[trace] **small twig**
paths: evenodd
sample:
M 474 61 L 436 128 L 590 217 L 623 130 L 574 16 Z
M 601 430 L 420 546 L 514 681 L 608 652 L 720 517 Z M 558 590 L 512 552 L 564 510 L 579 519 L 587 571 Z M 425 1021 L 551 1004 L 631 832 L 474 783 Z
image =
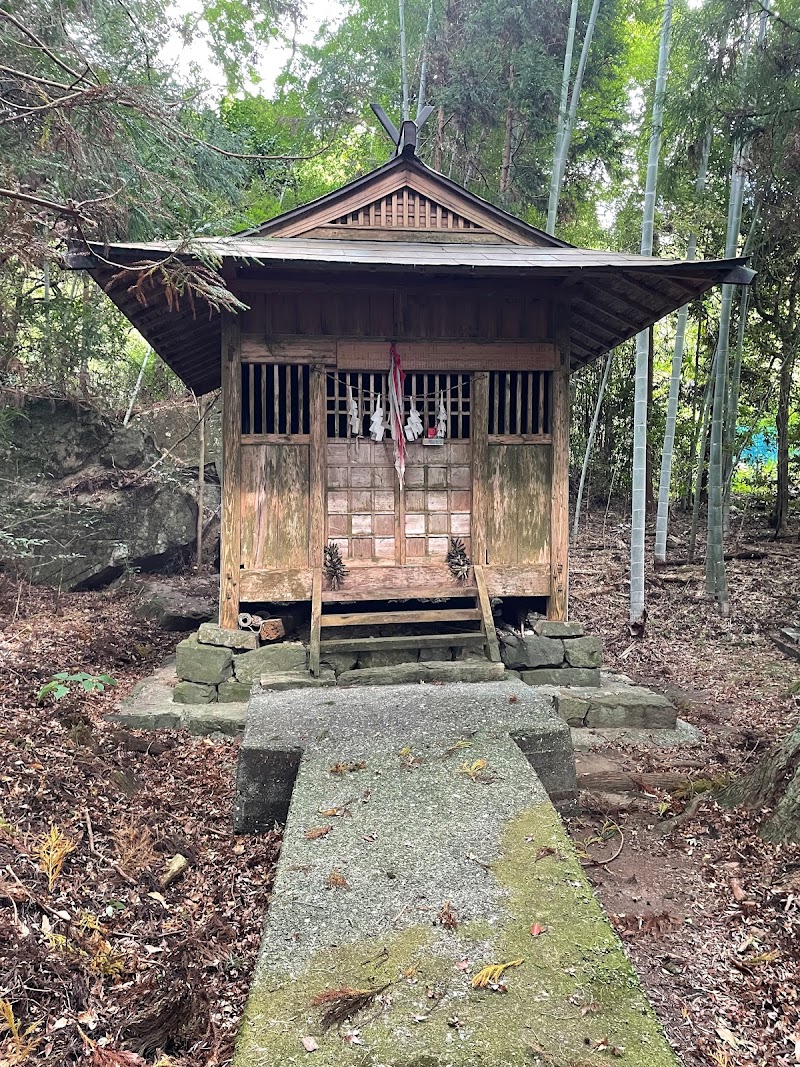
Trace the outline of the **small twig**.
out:
M 623 850 L 625 843 L 624 835 L 621 829 L 622 828 L 616 827 L 621 839 L 619 847 L 615 853 L 610 857 L 606 859 L 599 859 L 595 860 L 591 859 L 586 862 L 581 861 L 581 865 L 585 867 L 600 866 L 604 867 L 618 858 Z
M 131 887 L 135 887 L 137 883 L 116 863 L 102 855 L 96 848 L 94 838 L 92 825 L 88 809 L 84 809 L 87 832 L 87 840 L 90 853 L 97 857 L 110 867 Z

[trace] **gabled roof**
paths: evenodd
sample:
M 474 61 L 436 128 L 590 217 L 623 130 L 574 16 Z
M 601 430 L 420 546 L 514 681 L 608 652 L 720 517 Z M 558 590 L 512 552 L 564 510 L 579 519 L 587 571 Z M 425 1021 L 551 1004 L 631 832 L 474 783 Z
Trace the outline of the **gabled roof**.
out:
M 512 244 L 564 248 L 569 245 L 480 198 L 445 176 L 429 168 L 415 156 L 397 156 L 378 168 L 331 192 L 234 236 L 245 238 L 301 236 L 321 227 L 346 227 L 349 216 L 360 216 L 362 226 L 377 230 L 405 231 L 422 229 L 444 235 L 457 231 L 467 237 L 480 233 L 495 241 L 506 241 Z M 415 207 L 407 211 L 409 194 L 413 197 Z M 437 212 L 432 223 L 430 209 Z M 423 212 L 425 225 L 420 225 Z M 417 208 L 419 197 L 423 203 Z M 324 235 L 335 237 L 335 232 Z

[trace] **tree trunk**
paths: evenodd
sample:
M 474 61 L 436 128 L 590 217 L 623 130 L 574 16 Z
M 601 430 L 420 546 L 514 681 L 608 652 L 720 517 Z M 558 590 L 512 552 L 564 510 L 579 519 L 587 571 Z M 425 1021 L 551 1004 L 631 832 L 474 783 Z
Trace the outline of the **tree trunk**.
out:
M 689 305 L 687 304 L 680 309 L 676 327 L 662 458 L 660 474 L 654 557 L 659 562 L 666 562 L 666 543 L 668 528 L 670 491 L 676 425 Z M 704 192 L 712 137 L 708 134 L 704 137 L 695 188 L 695 195 L 699 202 Z M 694 260 L 696 250 L 696 235 L 693 231 L 688 238 L 687 259 Z
M 648 434 L 646 452 L 646 503 L 645 508 L 647 517 L 651 519 L 656 509 L 656 504 L 653 483 L 653 453 L 652 438 Z M 654 329 L 651 325 L 648 331 L 649 336 L 648 343 L 647 417 L 647 426 L 652 423 L 654 380 Z
M 508 200 L 510 181 L 512 146 L 515 113 L 513 104 L 509 103 L 506 111 L 504 140 L 499 185 L 499 191 L 505 204 Z M 514 74 L 513 64 L 509 70 L 508 80 L 509 98 L 513 101 Z
M 602 377 L 599 388 L 592 421 L 589 429 L 576 500 L 573 524 L 572 541 L 573 547 L 577 542 L 581 507 L 590 456 L 596 433 L 603 400 L 613 356 L 613 351 L 607 355 Z
M 600 0 L 593 0 L 572 92 L 569 109 L 558 151 L 558 159 L 554 162 L 555 177 L 551 181 L 551 186 L 554 190 L 548 210 L 547 233 L 554 234 L 555 222 L 572 135 L 576 119 L 578 104 L 584 75 L 595 27 L 600 4 Z M 671 10 L 672 0 L 668 0 Z
M 715 373 L 715 359 L 712 363 L 704 398 L 701 421 L 701 428 L 698 441 L 699 449 L 697 456 L 692 507 L 692 518 L 688 549 L 688 558 L 693 561 L 695 555 L 702 490 L 702 483 L 705 466 L 705 459 L 708 446 L 708 434 L 711 398 Z
M 787 531 L 789 516 L 789 437 L 790 403 L 795 357 L 794 349 L 785 350 L 780 369 L 778 406 L 776 416 L 777 440 L 777 476 L 775 506 L 773 516 L 773 520 L 776 536 L 784 535 Z
M 633 632 L 641 632 L 646 620 L 645 599 L 644 564 L 646 486 L 647 410 L 649 355 L 649 331 L 642 331 L 637 335 L 635 385 L 631 516 L 631 571 L 629 624 Z M 662 130 L 663 113 L 669 56 L 673 0 L 665 0 L 663 11 L 655 89 L 654 94 L 644 202 L 641 248 L 641 255 L 652 255 L 656 189 Z
M 753 770 L 724 790 L 718 798 L 719 802 L 727 806 L 739 806 L 751 809 L 769 809 L 766 817 L 759 827 L 759 833 L 765 840 L 776 843 L 800 843 L 800 725 L 764 759 Z
M 546 233 L 554 235 L 560 188 L 558 178 L 560 158 L 566 120 L 569 97 L 569 85 L 571 77 L 572 60 L 578 9 L 578 0 L 571 0 L 570 17 L 565 52 L 557 128 L 549 194 Z

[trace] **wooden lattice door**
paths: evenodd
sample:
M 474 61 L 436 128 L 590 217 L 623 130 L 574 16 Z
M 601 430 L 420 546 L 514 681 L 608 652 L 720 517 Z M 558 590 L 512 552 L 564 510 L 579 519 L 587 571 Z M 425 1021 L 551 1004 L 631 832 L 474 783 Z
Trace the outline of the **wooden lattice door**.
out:
M 393 444 L 388 432 L 380 442 L 370 439 L 370 421 L 377 406 L 388 416 L 387 375 L 357 372 L 341 372 L 329 376 L 327 392 L 327 539 L 336 543 L 346 560 L 402 565 L 444 561 L 451 537 L 461 538 L 470 551 L 472 489 L 471 478 L 471 375 L 407 372 L 404 386 L 405 416 L 415 409 L 422 422 L 424 438 L 406 444 L 405 485 L 401 491 L 395 466 Z M 427 438 L 428 431 L 436 432 L 442 406 L 445 412 L 445 437 Z

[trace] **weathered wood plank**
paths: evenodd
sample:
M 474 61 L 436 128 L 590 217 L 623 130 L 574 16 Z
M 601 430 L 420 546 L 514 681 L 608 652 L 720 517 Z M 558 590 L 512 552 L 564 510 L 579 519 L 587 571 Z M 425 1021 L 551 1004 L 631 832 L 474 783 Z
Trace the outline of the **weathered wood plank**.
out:
M 403 340 L 398 346 L 405 370 L 478 372 L 494 369 L 549 370 L 556 364 L 556 347 L 548 342 L 479 342 L 464 342 Z M 389 364 L 388 345 L 392 338 L 386 335 L 387 351 L 382 353 L 375 339 L 367 341 L 340 339 L 336 345 L 336 364 L 342 370 L 386 370 Z
M 310 373 L 310 423 L 309 496 L 308 555 L 311 568 L 321 567 L 326 535 L 325 521 L 327 420 L 326 415 L 326 379 L 324 369 L 314 366 Z
M 489 593 L 491 597 L 534 596 L 550 596 L 550 568 L 548 564 L 512 566 L 508 565 L 495 567 L 489 566 L 484 567 L 484 575 Z
M 495 566 L 545 563 L 549 560 L 551 460 L 551 448 L 545 445 L 492 444 L 488 444 L 487 482 L 487 562 Z
M 306 567 L 309 562 L 309 446 L 292 444 L 280 445 L 247 445 L 241 451 L 240 466 L 241 504 L 241 562 L 246 569 L 268 568 L 285 571 Z
M 312 675 L 318 678 L 320 671 L 320 624 L 322 600 L 322 572 L 321 567 L 313 567 L 310 639 L 309 658 L 309 668 Z
M 340 613 L 321 616 L 321 627 L 330 627 L 366 625 L 382 625 L 476 621 L 483 617 L 479 609 L 431 609 L 427 610 Z
M 552 374 L 550 415 L 552 444 L 552 477 L 550 527 L 550 549 L 551 589 L 548 604 L 548 617 L 557 620 L 566 620 L 568 613 L 569 484 L 569 387 L 570 345 L 570 314 L 568 305 L 557 308 L 556 320 L 558 324 L 557 343 L 559 351 L 559 367 Z
M 297 570 L 280 571 L 261 569 L 243 569 L 240 573 L 240 595 L 242 601 L 253 602 L 302 602 L 311 600 L 312 588 L 312 573 L 310 567 Z
M 482 565 L 475 565 L 474 570 L 479 602 L 483 617 L 482 623 L 486 640 L 487 651 L 489 658 L 492 662 L 499 662 L 501 658 L 489 596 Z
M 473 377 L 471 393 L 472 398 L 471 421 L 472 469 L 471 553 L 473 561 L 482 564 L 486 562 L 487 502 L 488 466 L 488 445 L 487 441 L 489 384 L 488 374 L 480 374 Z
M 240 561 L 240 463 L 241 397 L 240 326 L 237 315 L 223 312 L 221 327 L 222 446 L 221 535 L 220 570 L 220 599 L 219 620 L 222 627 L 234 629 L 238 626 Z
M 479 646 L 485 644 L 486 638 L 482 632 L 437 634 L 418 636 L 410 635 L 402 636 L 326 639 L 321 642 L 321 650 L 322 656 L 327 651 L 354 652 L 372 649 L 389 650 L 401 650 L 407 648 L 418 648 L 451 647 L 472 645 Z

